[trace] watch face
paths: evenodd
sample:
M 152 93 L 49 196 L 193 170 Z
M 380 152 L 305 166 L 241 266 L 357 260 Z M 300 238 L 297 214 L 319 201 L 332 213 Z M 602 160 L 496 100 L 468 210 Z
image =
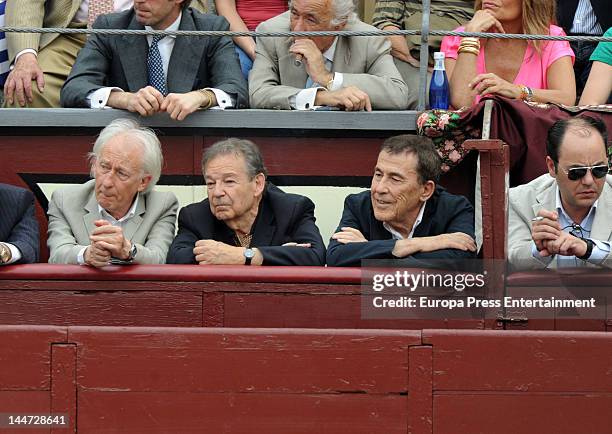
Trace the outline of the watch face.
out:
M 247 258 L 251 258 L 251 259 L 255 256 L 255 252 L 254 250 L 249 248 L 245 250 L 244 255 Z

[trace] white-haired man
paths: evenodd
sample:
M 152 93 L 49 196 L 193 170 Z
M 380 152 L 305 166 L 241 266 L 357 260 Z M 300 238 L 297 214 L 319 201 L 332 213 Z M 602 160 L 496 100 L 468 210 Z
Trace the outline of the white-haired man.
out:
M 174 235 L 178 201 L 173 193 L 152 191 L 160 176 L 163 160 L 160 143 L 153 131 L 140 127 L 133 121 L 118 118 L 102 130 L 90 154 L 92 179 L 83 185 L 71 186 L 55 191 L 49 204 L 48 244 L 50 251 L 49 263 L 84 264 L 99 267 L 112 263 L 123 264 L 131 263 L 150 264 L 165 263 L 167 252 Z
M 250 105 L 254 108 L 291 109 L 308 110 L 320 106 L 337 107 L 345 110 L 406 109 L 409 101 L 409 92 L 390 54 L 391 44 L 383 37 L 318 36 L 314 37 L 286 37 L 278 38 L 262 37 L 257 39 L 256 58 L 249 77 Z M 262 23 L 256 29 L 260 32 L 297 31 L 336 31 L 340 30 L 369 31 L 377 29 L 358 20 L 355 16 L 353 0 L 291 0 L 289 11 Z

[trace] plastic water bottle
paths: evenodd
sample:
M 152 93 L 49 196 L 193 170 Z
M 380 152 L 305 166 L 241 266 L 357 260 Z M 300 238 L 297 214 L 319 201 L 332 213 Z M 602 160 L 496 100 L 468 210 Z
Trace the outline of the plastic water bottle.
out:
M 449 85 L 447 76 L 445 71 L 444 60 L 446 55 L 442 52 L 434 52 L 434 58 L 435 64 L 433 73 L 431 79 L 429 91 L 429 101 L 431 109 L 448 109 L 449 105 Z

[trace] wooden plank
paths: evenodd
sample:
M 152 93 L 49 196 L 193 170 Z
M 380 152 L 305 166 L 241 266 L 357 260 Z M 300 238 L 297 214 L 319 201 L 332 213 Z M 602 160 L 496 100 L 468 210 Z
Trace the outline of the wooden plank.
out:
M 284 329 L 180 329 L 146 328 L 124 329 L 101 327 L 70 327 L 69 332 L 70 341 L 76 343 L 78 348 L 78 381 L 80 390 L 101 389 L 140 391 L 244 392 L 315 393 L 407 393 L 408 346 L 420 344 L 420 333 L 405 331 L 361 331 Z
M 53 427 L 51 431 L 54 434 L 77 433 L 77 396 L 76 373 L 76 346 L 73 344 L 56 344 L 52 346 L 52 364 L 51 413 L 56 414 L 62 414 L 67 416 L 68 426 L 62 427 Z
M 47 326 L 0 326 L 0 391 L 50 390 L 51 350 L 51 344 L 55 342 L 65 342 L 67 334 L 66 328 Z
M 484 328 L 481 320 L 446 319 L 418 318 L 419 312 L 424 316 L 429 316 L 427 312 L 415 311 L 416 318 L 390 319 L 366 319 L 362 317 L 361 295 L 343 294 L 282 293 L 278 294 L 266 293 L 226 293 L 224 297 L 224 327 L 296 327 L 375 329 L 403 329 L 420 330 L 426 328 Z
M 585 433 L 594 434 L 609 434 L 612 423 L 612 394 L 538 394 L 526 393 L 504 394 L 452 394 L 436 393 L 434 397 L 434 434 L 489 434 L 544 433 L 567 434 Z
M 84 391 L 79 393 L 79 430 L 90 432 L 135 432 L 158 433 L 181 432 L 293 434 L 331 433 L 396 434 L 406 433 L 406 396 L 397 395 L 341 394 L 320 394 L 308 395 L 284 393 L 242 393 L 120 392 L 115 391 L 103 392 Z
M 50 413 L 50 395 L 48 391 L 4 391 L 0 390 L 0 412 L 5 417 L 2 423 L 8 422 L 7 415 L 46 415 Z M 20 428 L 16 429 L 0 425 L 0 432 L 10 434 L 14 433 L 21 434 L 37 434 L 49 432 L 49 429 L 34 429 Z
M 415 346 L 409 348 L 409 383 L 408 406 L 408 433 L 413 434 L 423 434 L 432 433 L 434 420 L 433 409 L 433 378 L 432 380 L 433 359 L 432 348 L 428 346 Z
M 568 392 L 601 392 L 612 393 L 612 376 L 609 371 L 612 358 L 612 336 L 606 333 L 588 332 L 544 332 L 448 330 L 425 330 L 423 334 L 423 343 L 433 345 L 434 363 L 434 391 L 493 391 Z
M 121 286 L 107 292 L 35 291 L 0 291 L 0 324 L 90 325 L 155 326 L 202 327 L 202 293 L 179 292 L 122 291 Z M 106 285 L 110 290 L 113 285 L 107 281 Z

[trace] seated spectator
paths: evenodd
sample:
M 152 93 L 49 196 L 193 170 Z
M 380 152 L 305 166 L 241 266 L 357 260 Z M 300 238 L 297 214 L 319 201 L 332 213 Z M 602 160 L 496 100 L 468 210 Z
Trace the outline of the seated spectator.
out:
M 167 263 L 189 264 L 302 265 L 325 265 L 325 247 L 318 228 L 315 224 L 314 205 L 311 200 L 303 196 L 286 193 L 265 180 L 267 176 L 262 157 L 256 145 L 248 140 L 232 138 L 213 144 L 203 153 L 202 169 L 209 199 L 182 208 L 179 217 L 179 228 L 168 255 Z
M 584 116 L 557 121 L 548 132 L 546 161 L 548 172 L 527 184 L 510 189 L 509 202 L 509 224 L 508 257 L 513 268 L 521 270 L 566 267 L 596 266 L 611 267 L 610 249 L 612 237 L 612 177 L 608 176 L 607 131 L 603 121 Z
M 288 9 L 288 0 L 215 0 L 216 9 L 218 14 L 226 18 L 230 25 L 230 31 L 255 31 L 256 27 L 262 22 L 284 12 Z M 242 72 L 247 81 L 255 57 L 255 48 L 256 46 L 254 37 L 245 36 L 233 38 L 239 58 Z
M 421 29 L 423 16 L 423 5 L 421 0 L 376 0 L 372 24 L 382 30 L 408 30 Z M 406 36 L 396 35 L 387 37 L 391 43 L 391 52 L 397 67 L 408 87 L 416 95 L 419 85 L 419 66 L 421 35 Z M 430 30 L 451 30 L 466 23 L 472 18 L 474 11 L 474 0 L 432 0 L 429 15 Z M 429 36 L 429 65 L 433 66 L 433 52 L 440 51 L 442 36 Z
M 612 105 L 612 42 L 600 42 L 598 46 L 593 53 L 590 59 L 593 63 L 589 77 L 580 100 L 579 105 L 596 105 L 608 103 Z M 605 36 L 612 37 L 612 27 L 606 31 Z
M 559 26 L 563 28 L 566 34 L 574 36 L 601 36 L 606 28 L 612 27 L 612 15 L 610 12 L 610 0 L 556 0 L 557 4 L 557 14 Z M 582 93 L 590 73 L 592 62 L 590 58 L 598 42 L 590 41 L 570 41 L 570 46 L 575 54 L 574 70 L 576 79 L 577 90 L 578 96 Z
M 181 120 L 194 111 L 214 107 L 245 107 L 247 95 L 246 83 L 242 75 L 233 43 L 229 37 L 148 36 L 144 38 L 138 35 L 118 37 L 114 35 L 92 35 L 80 52 L 70 74 L 61 91 L 61 102 L 64 107 L 111 107 L 128 110 L 146 116 L 159 112 L 167 112 L 172 119 Z M 191 30 L 228 30 L 228 23 L 224 18 L 201 13 L 189 7 L 189 0 L 175 0 L 171 2 L 134 2 L 134 8 L 124 12 L 102 16 L 94 23 L 94 28 L 107 29 Z
M 440 173 L 441 160 L 430 139 L 421 136 L 401 135 L 386 139 L 379 154 L 370 190 L 348 196 L 345 201 L 343 214 L 339 225 L 329 244 L 326 263 L 330 266 L 359 266 L 362 259 L 403 259 L 404 265 L 421 266 L 423 260 L 458 259 L 474 257 L 476 249 L 474 238 L 474 209 L 465 197 L 450 194 L 437 184 Z
M 278 38 L 262 37 L 257 40 L 257 54 L 249 80 L 250 101 L 253 108 L 306 110 L 322 106 L 335 107 L 349 111 L 353 110 L 392 109 L 399 110 L 408 108 L 408 89 L 397 69 L 390 54 L 390 43 L 383 37 L 320 36 L 316 37 L 282 37 Z M 340 30 L 369 31 L 376 29 L 356 19 L 353 0 L 292 0 L 289 11 L 262 23 L 256 28 L 260 32 L 299 31 L 336 31 Z
M 528 101 L 549 102 L 570 105 L 575 104 L 576 94 L 572 64 L 574 55 L 567 41 L 529 41 L 517 39 L 482 39 L 463 37 L 444 37 L 441 49 L 446 54 L 446 68 L 450 83 L 451 105 L 457 108 L 474 105 L 483 95 L 491 94 Z M 476 0 L 476 14 L 465 27 L 459 27 L 456 31 L 525 34 L 549 34 L 555 36 L 564 35 L 563 29 L 551 24 L 555 21 L 555 5 L 553 0 L 494 0 L 487 2 Z
M 0 265 L 16 263 L 30 263 L 37 262 L 39 257 L 39 229 L 34 210 L 34 196 L 30 191 L 7 184 L 0 184 Z
M 153 131 L 138 126 L 134 121 L 118 118 L 102 130 L 90 155 L 92 180 L 82 185 L 70 186 L 54 191 L 49 206 L 48 244 L 50 251 L 49 263 L 82 264 L 100 267 L 110 264 L 160 264 L 165 262 L 166 255 L 174 234 L 178 202 L 173 193 L 153 191 L 154 187 L 160 177 L 163 160 L 161 146 Z

